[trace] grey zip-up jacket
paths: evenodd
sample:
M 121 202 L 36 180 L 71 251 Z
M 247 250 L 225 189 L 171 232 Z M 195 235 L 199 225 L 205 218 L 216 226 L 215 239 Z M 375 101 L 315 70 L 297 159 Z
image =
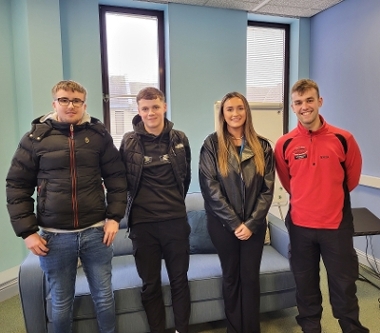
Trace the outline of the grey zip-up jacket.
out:
M 266 222 L 266 216 L 271 205 L 273 197 L 275 176 L 273 151 L 268 141 L 259 137 L 264 152 L 265 164 L 265 169 L 263 177 L 256 173 L 255 165 L 252 160 L 254 155 L 251 149 L 246 145 L 243 150 L 241 157 L 240 168 L 235 156 L 229 153 L 229 174 L 224 178 L 220 173 L 217 161 L 218 147 L 217 133 L 212 133 L 205 140 L 200 152 L 199 167 L 199 178 L 201 191 L 205 202 L 205 209 L 208 214 L 211 214 L 220 220 L 223 225 L 233 232 L 242 222 L 254 233 Z

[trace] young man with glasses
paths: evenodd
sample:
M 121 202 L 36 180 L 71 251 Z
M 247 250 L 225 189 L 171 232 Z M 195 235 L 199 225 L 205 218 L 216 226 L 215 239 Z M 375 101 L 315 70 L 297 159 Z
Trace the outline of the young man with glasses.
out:
M 28 249 L 40 258 L 40 265 L 48 279 L 52 297 L 52 315 L 53 329 L 55 333 L 72 333 L 72 313 L 78 257 L 80 258 L 89 284 L 96 311 L 100 333 L 115 333 L 115 310 L 111 279 L 112 242 L 119 228 L 119 222 L 124 215 L 126 206 L 126 183 L 124 167 L 110 135 L 99 120 L 90 116 L 86 111 L 86 89 L 75 81 L 61 81 L 52 88 L 54 111 L 33 121 L 31 130 L 23 136 L 12 160 L 6 181 L 7 205 L 13 227 L 16 235 L 23 238 Z M 37 206 L 35 211 L 33 194 L 37 187 Z

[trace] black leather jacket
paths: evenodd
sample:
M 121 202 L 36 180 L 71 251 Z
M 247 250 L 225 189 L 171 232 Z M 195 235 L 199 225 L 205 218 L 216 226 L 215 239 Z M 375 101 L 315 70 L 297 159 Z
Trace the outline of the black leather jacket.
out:
M 133 118 L 134 131 L 126 133 L 123 137 L 120 148 L 120 153 L 126 169 L 126 176 L 128 185 L 127 198 L 127 208 L 125 216 L 126 222 L 128 227 L 128 219 L 131 209 L 133 201 L 139 188 L 144 162 L 144 148 L 140 138 L 141 117 L 138 115 Z M 173 129 L 173 123 L 165 119 L 165 126 L 164 131 L 168 131 L 170 140 L 168 154 L 178 186 L 181 195 L 185 198 L 188 191 L 191 179 L 191 152 L 188 139 L 183 132 Z
M 243 222 L 254 234 L 266 221 L 266 216 L 271 205 L 273 197 L 275 176 L 273 151 L 268 141 L 262 138 L 259 138 L 264 151 L 265 163 L 265 167 L 264 176 L 260 176 L 256 172 L 254 163 L 252 163 L 253 151 L 246 145 L 242 153 L 241 172 L 239 172 L 238 162 L 234 156 L 230 153 L 229 162 L 229 172 L 227 177 L 223 177 L 220 173 L 217 161 L 218 145 L 218 140 L 215 132 L 206 138 L 200 152 L 199 169 L 199 178 L 201 191 L 205 202 L 205 209 L 207 213 L 213 215 L 220 220 L 223 225 L 233 231 Z

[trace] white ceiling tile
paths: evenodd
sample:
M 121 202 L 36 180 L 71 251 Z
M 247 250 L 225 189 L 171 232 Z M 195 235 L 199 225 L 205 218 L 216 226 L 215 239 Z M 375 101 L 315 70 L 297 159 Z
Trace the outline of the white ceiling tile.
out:
M 226 8 L 250 11 L 259 4 L 262 0 L 245 1 L 231 0 L 208 0 L 205 5 L 208 6 L 213 7 Z
M 318 1 L 313 5 L 313 9 L 314 8 L 321 10 L 321 11 L 329 8 L 345 0 L 324 0 L 322 1 Z
M 162 3 L 166 4 L 169 2 L 166 0 L 132 0 L 135 1 L 143 1 L 147 2 Z
M 277 6 L 275 6 L 267 5 L 262 7 L 257 11 L 254 12 L 257 14 L 265 14 L 274 16 L 295 17 L 295 18 L 302 17 L 310 17 L 318 13 L 318 10 L 315 9 L 291 7 Z
M 168 2 L 181 4 L 194 5 L 204 6 L 207 1 L 208 0 L 174 0 L 176 1 L 169 0 Z
M 271 1 L 263 0 L 134 0 L 137 1 L 144 1 L 162 3 L 176 3 L 183 4 L 204 6 L 244 10 L 252 13 L 272 15 L 273 16 L 298 17 L 310 17 L 345 0 L 269 0 Z M 260 9 L 255 10 L 258 6 Z
M 267 4 L 269 5 L 283 7 L 281 8 L 290 7 L 298 8 L 311 9 L 317 9 L 322 10 L 330 7 L 337 4 L 338 3 L 344 1 L 342 0 L 270 0 Z

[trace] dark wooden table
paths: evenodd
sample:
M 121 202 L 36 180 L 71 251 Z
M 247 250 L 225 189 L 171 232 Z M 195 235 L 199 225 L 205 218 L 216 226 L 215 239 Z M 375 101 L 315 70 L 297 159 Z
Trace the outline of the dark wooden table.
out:
M 380 234 L 380 219 L 376 216 L 370 211 L 366 208 L 362 207 L 352 208 L 354 229 L 354 236 L 358 236 L 375 235 Z

